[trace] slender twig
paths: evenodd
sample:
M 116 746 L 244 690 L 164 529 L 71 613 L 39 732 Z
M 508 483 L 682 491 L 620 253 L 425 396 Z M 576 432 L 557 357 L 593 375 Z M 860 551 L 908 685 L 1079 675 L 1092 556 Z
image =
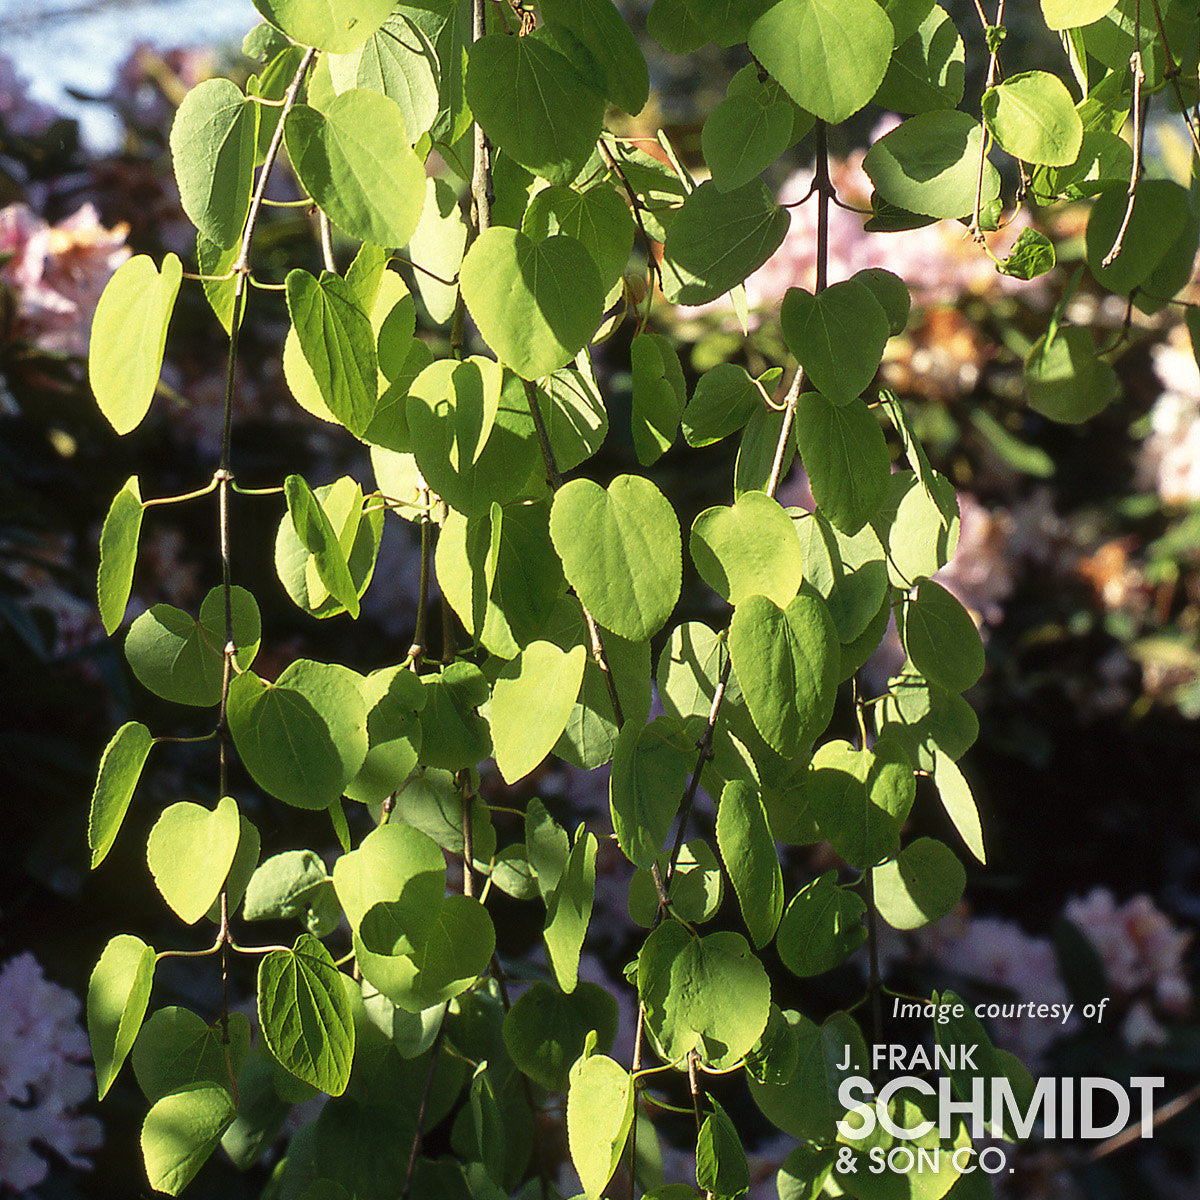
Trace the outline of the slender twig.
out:
M 410 666 L 413 671 L 418 671 L 425 647 L 429 594 L 432 541 L 432 523 L 428 509 L 428 489 L 422 489 L 426 505 L 420 521 L 421 552 L 418 603 L 413 639 L 408 656 Z
M 459 278 L 457 274 L 451 279 L 446 279 L 404 255 L 398 254 L 393 254 L 393 259 L 427 276 L 437 282 L 446 286 L 456 286 Z
M 209 494 L 218 487 L 218 478 L 215 473 L 213 478 L 207 484 L 202 487 L 186 493 L 171 496 L 154 498 L 142 501 L 142 509 L 158 506 L 162 506 L 189 501 Z
M 1133 88 L 1132 118 L 1134 122 L 1132 142 L 1132 161 L 1130 179 L 1127 191 L 1127 201 L 1122 220 L 1112 246 L 1101 262 L 1102 267 L 1109 267 L 1120 253 L 1132 215 L 1136 197 L 1136 188 L 1141 168 L 1142 120 L 1141 88 L 1145 78 L 1140 48 L 1132 53 L 1130 60 Z
M 986 128 L 981 125 L 980 134 L 980 150 L 978 162 L 973 213 L 969 231 L 975 240 L 986 247 L 986 242 L 981 226 L 982 193 L 989 139 Z M 994 85 L 998 67 L 999 39 L 993 35 L 990 39 L 988 68 L 984 88 L 985 93 Z M 998 0 L 996 17 L 994 25 L 989 25 L 979 0 L 975 0 L 975 6 L 986 35 L 1002 27 L 1006 0 Z
M 472 865 L 474 859 L 473 850 L 473 836 L 471 807 L 473 798 L 470 783 L 470 773 L 466 769 L 458 771 L 458 779 L 461 801 L 463 874 L 462 891 L 464 896 L 473 897 L 475 893 Z
M 322 210 L 318 210 L 318 224 L 323 263 L 326 270 L 330 272 L 336 272 L 336 265 L 333 253 L 330 222 L 327 214 Z
M 443 1005 L 441 1020 L 432 1046 L 430 1060 L 427 1070 L 417 1114 L 417 1120 L 403 1182 L 399 1195 L 401 1200 L 407 1200 L 410 1194 L 418 1155 L 423 1138 L 435 1073 L 443 1043 L 445 1034 L 447 1005 Z
M 654 252 L 653 241 L 647 231 L 641 215 L 642 204 L 617 158 L 601 137 L 598 142 L 601 156 L 607 167 L 617 175 L 629 199 L 634 219 L 642 240 L 648 263 L 648 286 L 652 291 L 656 278 L 661 288 L 661 269 Z
M 1159 34 L 1160 42 L 1166 61 L 1163 77 L 1171 83 L 1182 116 L 1197 155 L 1200 156 L 1200 137 L 1189 115 L 1179 80 L 1181 69 L 1170 48 L 1160 7 L 1159 0 L 1151 0 L 1154 15 Z
M 473 127 L 473 143 L 474 155 L 471 188 L 474 227 L 477 235 L 490 228 L 493 193 L 490 148 L 487 138 L 479 122 L 475 121 Z M 485 0 L 472 0 L 472 43 L 480 41 L 486 34 Z

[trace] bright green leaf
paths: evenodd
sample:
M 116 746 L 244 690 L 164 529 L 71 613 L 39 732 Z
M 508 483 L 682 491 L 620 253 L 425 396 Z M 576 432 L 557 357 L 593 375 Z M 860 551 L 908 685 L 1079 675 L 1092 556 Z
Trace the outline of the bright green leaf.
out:
M 716 506 L 700 513 L 693 524 L 689 541 L 689 549 L 697 570 L 706 583 L 735 607 L 750 595 L 763 595 L 780 607 L 788 604 L 797 593 L 802 579 L 803 554 L 789 518 L 777 501 L 761 492 L 752 491 L 741 494 L 732 507 Z
M 543 936 L 550 965 L 559 986 L 565 994 L 574 992 L 577 985 L 579 957 L 592 912 L 595 888 L 597 843 L 594 834 L 578 832 L 561 875 L 551 891 L 545 896 L 547 910 Z
M 90 866 L 94 870 L 106 857 L 119 832 L 154 740 L 146 726 L 131 720 L 122 725 L 113 736 L 102 755 L 90 806 L 88 824 L 88 843 L 92 852 Z
M 106 632 L 112 635 L 123 620 L 132 585 L 144 508 L 140 493 L 138 477 L 132 476 L 114 498 L 101 528 L 97 587 L 99 612 Z
M 665 624 L 678 598 L 681 585 L 681 542 L 677 518 L 669 502 L 651 481 L 639 476 L 620 475 L 606 489 L 588 479 L 573 479 L 556 493 L 550 515 L 550 533 L 567 577 L 580 599 L 600 624 L 631 641 L 647 640 Z
M 186 800 L 167 806 L 151 830 L 147 845 L 148 864 L 158 889 L 169 906 L 187 924 L 193 924 L 207 912 L 221 890 L 234 860 L 240 835 L 240 820 L 236 801 L 226 795 L 213 811 Z
M 775 934 L 783 909 L 783 883 L 778 854 L 761 798 L 753 787 L 741 782 L 730 782 L 722 791 L 717 817 L 716 834 L 722 858 L 737 895 L 743 918 L 756 948 L 763 948 Z
M 761 84 L 756 90 L 727 95 L 706 119 L 702 131 L 702 150 L 716 187 L 723 192 L 732 191 L 753 180 L 774 163 L 790 143 L 793 125 L 793 108 L 785 98 L 771 93 Z
M 985 92 L 981 102 L 983 116 L 989 130 L 1007 152 L 1026 162 L 1056 166 L 1067 166 L 1075 161 L 1081 148 L 1083 129 L 1081 118 L 1066 87 L 1058 77 L 1044 71 L 1030 71 L 1010 76 Z
M 669 717 L 662 716 L 647 725 L 627 720 L 617 739 L 610 778 L 610 806 L 614 828 L 620 848 L 635 865 L 648 868 L 659 854 L 677 812 L 691 765 L 694 747 L 680 725 Z
M 894 928 L 904 930 L 917 929 L 940 919 L 951 911 L 961 898 L 965 887 L 965 872 L 959 860 L 947 846 L 933 838 L 919 838 L 901 851 L 899 857 L 873 869 L 874 896 L 881 916 Z
M 635 1101 L 632 1080 L 628 1072 L 613 1060 L 601 1054 L 593 1054 L 579 1059 L 570 1070 L 567 1106 L 567 1129 L 570 1154 L 588 1200 L 598 1200 L 613 1174 L 620 1159 L 633 1118 Z
M 349 1080 L 355 1044 L 355 1029 L 341 976 L 324 945 L 308 933 L 299 935 L 293 949 L 272 951 L 261 960 L 258 977 L 258 1013 L 264 1039 L 274 1058 L 293 1076 L 333 1096 L 341 1095 Z
M 268 21 L 297 42 L 329 53 L 346 53 L 362 43 L 384 20 L 392 10 L 392 0 L 255 0 L 255 6 Z
M 186 1187 L 217 1147 L 221 1138 L 236 1116 L 234 1101 L 226 1088 L 206 1083 L 200 1083 L 161 1098 L 152 1106 L 143 1123 L 141 1145 L 149 1183 L 157 1191 L 176 1196 Z
M 149 1000 L 155 969 L 155 952 L 138 937 L 121 933 L 109 941 L 90 977 L 87 996 L 87 1026 L 95 1068 L 98 1098 L 102 1100 L 114 1081 L 140 1030 Z
M 785 966 L 794 974 L 802 978 L 824 974 L 842 964 L 867 938 L 867 930 L 862 920 L 867 908 L 857 893 L 837 885 L 835 872 L 830 870 L 805 886 L 790 902 L 780 924 L 776 941 L 778 953 Z

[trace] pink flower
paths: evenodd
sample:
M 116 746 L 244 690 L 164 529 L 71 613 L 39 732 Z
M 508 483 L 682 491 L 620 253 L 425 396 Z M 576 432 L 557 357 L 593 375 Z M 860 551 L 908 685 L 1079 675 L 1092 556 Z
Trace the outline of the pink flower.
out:
M 0 119 L 9 134 L 25 138 L 34 138 L 46 131 L 58 115 L 50 106 L 29 98 L 27 81 L 18 74 L 11 60 L 0 54 Z
M 17 333 L 45 351 L 77 355 L 86 354 L 91 322 L 99 297 L 112 274 L 132 253 L 125 244 L 128 228 L 124 223 L 110 230 L 101 224 L 95 207 L 89 203 L 53 227 L 21 203 L 0 210 L 0 254 L 12 256 L 0 271 L 0 280 L 14 289 L 18 303 Z
M 81 1005 L 77 995 L 45 979 L 40 965 L 31 953 L 25 953 L 9 960 L 0 972 L 0 1185 L 21 1193 L 43 1182 L 49 1171 L 49 1164 L 34 1148 L 34 1142 L 50 1147 L 75 1168 L 91 1167 L 87 1154 L 98 1148 L 102 1141 L 101 1125 L 95 1118 L 77 1115 L 73 1110 L 90 1096 L 93 1086 L 88 1041 L 79 1021 Z

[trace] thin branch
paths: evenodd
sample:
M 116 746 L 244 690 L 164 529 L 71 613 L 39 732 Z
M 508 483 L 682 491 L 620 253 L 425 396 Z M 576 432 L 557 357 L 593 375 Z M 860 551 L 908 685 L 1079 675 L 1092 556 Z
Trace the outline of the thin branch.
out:
M 447 1005 L 443 1005 L 441 1020 L 432 1046 L 430 1060 L 427 1070 L 417 1114 L 417 1120 L 403 1182 L 399 1195 L 401 1200 L 408 1200 L 411 1190 L 418 1154 L 423 1138 L 435 1073 L 445 1036 Z
M 1179 81 L 1181 69 L 1174 57 L 1168 43 L 1166 30 L 1158 0 L 1151 0 L 1155 19 L 1159 34 L 1160 42 L 1166 61 L 1163 77 L 1171 83 L 1180 110 L 1196 153 L 1200 157 L 1200 137 L 1188 113 L 1187 106 Z
M 1112 247 L 1101 261 L 1101 267 L 1109 267 L 1120 253 L 1132 215 L 1136 197 L 1136 186 L 1140 173 L 1143 117 L 1141 99 L 1141 88 L 1145 80 L 1141 52 L 1138 48 L 1130 57 L 1130 67 L 1133 77 L 1133 93 L 1132 114 L 1134 123 L 1132 143 L 1132 164 L 1125 211 Z
M 986 247 L 986 243 L 981 226 L 982 192 L 988 146 L 988 137 L 986 129 L 981 126 L 980 151 L 977 169 L 975 195 L 972 219 L 968 230 L 975 240 Z M 994 84 L 998 68 L 999 42 L 998 38 L 989 37 L 989 62 L 984 88 L 985 94 Z M 996 19 L 993 26 L 988 23 L 980 1 L 975 0 L 975 6 L 986 35 L 1002 27 L 1006 0 L 998 0 Z
M 412 670 L 417 671 L 424 653 L 429 599 L 430 572 L 432 552 L 432 523 L 428 509 L 428 489 L 422 489 L 423 498 L 427 503 L 420 521 L 421 551 L 418 603 L 413 642 L 408 655 L 409 662 Z
M 332 247 L 330 219 L 324 210 L 318 210 L 318 223 L 323 263 L 326 270 L 332 273 L 336 273 L 336 265 Z

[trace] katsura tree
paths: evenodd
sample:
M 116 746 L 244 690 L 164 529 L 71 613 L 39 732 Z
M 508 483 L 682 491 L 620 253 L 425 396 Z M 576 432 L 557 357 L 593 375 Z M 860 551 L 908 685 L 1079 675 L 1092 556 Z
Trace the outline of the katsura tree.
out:
M 905 330 L 910 291 L 887 269 L 829 278 L 829 130 L 872 105 L 904 115 L 864 159 L 874 190 L 866 227 L 897 237 L 937 219 L 957 219 L 979 248 L 1014 208 L 1090 200 L 1085 262 L 1095 280 L 1145 313 L 1170 304 L 1189 277 L 1200 231 L 1194 194 L 1143 169 L 1148 111 L 1182 122 L 1197 150 L 1197 14 L 1180 0 L 1041 0 L 1042 18 L 1061 37 L 1061 74 L 1026 69 L 1006 53 L 1005 5 L 954 16 L 930 0 L 654 0 L 647 33 L 677 56 L 714 42 L 747 60 L 703 125 L 703 170 L 687 170 L 664 135 L 651 152 L 606 128 L 647 105 L 651 80 L 640 45 L 612 1 L 256 0 L 264 19 L 244 44 L 258 68 L 243 88 L 222 77 L 198 84 L 182 101 L 169 139 L 182 205 L 198 231 L 195 264 L 136 256 L 114 274 L 95 314 L 88 372 L 99 407 L 119 434 L 137 428 L 153 401 L 179 288 L 200 286 L 229 339 L 224 435 L 211 476 L 186 495 L 143 497 L 136 475 L 115 496 L 101 534 L 98 605 L 109 633 L 122 629 L 143 524 L 164 504 L 213 506 L 223 570 L 196 613 L 157 603 L 123 632 L 130 671 L 155 697 L 208 713 L 212 796 L 169 804 L 152 824 L 145 859 L 163 900 L 187 927 L 170 947 L 114 935 L 93 972 L 86 1005 L 101 1098 L 128 1058 L 148 1104 L 141 1141 L 151 1187 L 177 1195 L 220 1147 L 241 1167 L 261 1159 L 294 1104 L 323 1092 L 329 1102 L 288 1140 L 266 1193 L 279 1198 L 546 1197 L 557 1193 L 556 1123 L 589 1200 L 618 1180 L 628 1195 L 736 1197 L 748 1189 L 744 1107 L 722 1106 L 710 1093 L 714 1074 L 739 1074 L 761 1116 L 797 1141 L 778 1179 L 781 1196 L 964 1197 L 991 1194 L 987 1176 L 945 1156 L 937 1172 L 870 1175 L 864 1157 L 892 1140 L 839 1132 L 841 1078 L 871 1074 L 867 1043 L 881 1039 L 880 926 L 911 931 L 947 914 L 964 892 L 964 857 L 986 862 L 986 826 L 958 763 L 979 732 L 965 693 L 985 670 L 982 642 L 967 610 L 932 577 L 953 556 L 960 525 L 955 492 L 915 438 L 907 405 L 875 382 L 889 339 Z M 230 567 L 232 496 L 283 513 L 270 554 L 290 600 L 316 620 L 355 621 L 387 520 L 419 525 L 421 565 L 412 648 L 382 646 L 371 673 L 302 658 L 269 680 L 254 671 L 260 644 L 273 635 Z M 784 155 L 814 159 L 816 288 L 793 287 L 765 321 L 779 330 L 788 355 L 756 378 L 734 360 L 709 367 L 690 389 L 662 313 L 727 298 L 746 327 L 744 280 L 778 249 L 790 221 L 762 178 Z M 369 448 L 376 486 L 290 474 L 260 491 L 240 487 L 234 409 L 241 330 L 287 316 L 282 368 L 297 403 Z M 1116 397 L 1115 355 L 1066 316 L 1080 265 L 1026 357 L 1027 404 L 1056 421 L 1083 422 Z M 594 900 L 598 843 L 612 835 L 628 863 L 629 913 L 648 931 L 621 984 L 637 1002 L 633 1057 L 612 1058 L 617 997 L 578 975 Z M 552 755 L 583 768 L 611 765 L 611 827 L 560 822 L 538 798 L 504 823 L 479 794 L 481 768 L 515 785 Z M 146 767 L 180 731 L 129 722 L 116 731 L 100 762 L 88 829 L 92 868 L 103 869 Z M 272 185 L 289 169 L 315 218 L 325 269 L 262 278 L 254 241 Z M 629 322 L 636 472 L 596 479 L 587 473 L 610 430 L 592 347 Z M 734 477 L 686 531 L 650 470 L 672 453 L 738 440 Z M 258 1036 L 242 1013 L 153 1006 L 157 964 L 188 954 L 243 991 L 257 970 Z M 833 971 L 865 943 L 868 966 L 862 1004 L 818 1022 L 775 1001 L 780 969 L 803 979 Z M 695 1119 L 695 1175 L 663 1181 L 644 1092 L 666 1107 L 674 1073 Z M 336 858 L 276 836 L 268 846 L 237 802 L 250 792 L 329 817 Z M 978 1044 L 977 1067 L 953 1078 L 960 1097 L 982 1076 L 1029 1086 L 1028 1071 L 967 1017 L 935 1031 L 939 1042 Z M 490 900 L 500 891 L 528 905 L 543 928 L 544 961 L 501 961 Z M 674 619 L 686 559 L 730 611 L 722 627 Z M 907 660 L 881 695 L 866 695 L 857 675 L 894 618 Z M 841 865 L 788 895 L 780 854 L 826 841 Z M 1030 226 L 996 269 L 1025 280 L 1055 266 L 1055 245 Z M 953 843 L 905 834 L 921 774 L 957 832 Z M 776 489 L 798 458 L 811 484 L 814 510 L 781 507 Z M 985 87 L 965 97 L 965 39 L 983 48 Z M 435 577 L 453 637 L 427 644 Z M 255 922 L 292 921 L 292 945 L 261 945 Z M 962 1119 L 918 1145 L 970 1147 Z M 693 812 L 700 791 L 715 802 L 715 827 Z M 917 1105 L 897 1099 L 894 1116 L 911 1126 Z M 338 271 L 332 233 L 353 258 Z M 424 1134 L 445 1127 L 434 1158 Z

